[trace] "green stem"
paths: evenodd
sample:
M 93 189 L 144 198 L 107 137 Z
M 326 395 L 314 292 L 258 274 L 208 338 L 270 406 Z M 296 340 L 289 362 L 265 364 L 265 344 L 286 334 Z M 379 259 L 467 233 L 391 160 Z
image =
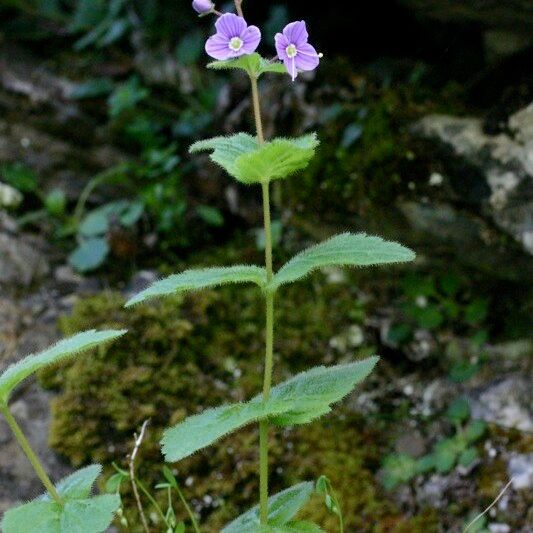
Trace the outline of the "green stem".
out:
M 62 505 L 63 501 L 38 458 L 31 447 L 31 446 L 17 422 L 6 405 L 0 405 L 0 411 L 6 419 L 12 431 L 37 475 L 50 495 L 58 504 Z
M 265 321 L 265 360 L 263 390 L 263 398 L 265 402 L 269 399 L 272 381 L 273 365 L 274 310 L 274 294 L 270 292 L 266 294 Z M 269 425 L 268 420 L 260 421 L 259 429 L 260 475 L 260 520 L 262 524 L 266 524 L 268 520 L 268 481 Z M 265 262 L 267 274 L 267 281 L 269 284 L 273 277 L 272 242 L 269 183 L 265 181 L 262 185 L 265 243 Z M 263 131 L 257 77 L 251 73 L 252 100 L 257 136 L 259 144 L 263 144 L 265 140 Z
M 194 514 L 192 510 L 186 500 L 179 486 L 175 487 L 178 493 L 179 497 L 187 512 L 191 520 L 192 525 L 195 532 L 196 533 L 200 533 L 200 529 L 198 523 Z

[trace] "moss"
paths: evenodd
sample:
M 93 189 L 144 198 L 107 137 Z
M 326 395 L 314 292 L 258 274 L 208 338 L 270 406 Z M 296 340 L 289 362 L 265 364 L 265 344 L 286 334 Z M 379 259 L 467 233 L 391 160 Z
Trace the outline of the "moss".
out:
M 263 301 L 257 290 L 243 288 L 235 299 L 235 289 L 221 289 L 124 310 L 124 298 L 116 293 L 106 293 L 78 302 L 71 315 L 60 320 L 64 334 L 95 327 L 127 327 L 130 334 L 92 355 L 75 359 L 65 366 L 42 372 L 41 383 L 60 390 L 52 405 L 51 445 L 76 465 L 96 461 L 109 465 L 113 461 L 123 465 L 132 445 L 132 433 L 149 417 L 151 422 L 138 465 L 139 476 L 151 486 L 162 480 L 161 467 L 163 462 L 158 444 L 163 428 L 207 407 L 248 398 L 260 388 L 262 377 L 262 327 Z M 271 490 L 276 491 L 303 479 L 314 479 L 323 472 L 329 476 L 342 497 L 349 530 L 376 531 L 380 523 L 403 524 L 399 510 L 382 492 L 374 477 L 382 451 L 377 444 L 386 440 L 376 427 L 369 427 L 361 417 L 347 413 L 329 417 L 309 426 L 282 430 L 283 438 L 272 439 L 271 462 Z M 329 345 L 329 339 L 354 321 L 364 319 L 364 308 L 352 290 L 333 285 L 317 290 L 311 283 L 286 290 L 287 298 L 279 301 L 279 331 L 276 352 L 284 354 L 283 362 L 278 359 L 276 381 L 319 362 L 331 362 L 343 355 Z M 186 493 L 201 514 L 207 531 L 215 531 L 257 500 L 257 429 L 251 427 L 176 465 L 176 475 L 183 485 L 187 479 Z M 308 515 L 334 530 L 334 522 L 320 502 L 309 506 Z M 139 522 L 127 488 L 123 487 L 127 515 L 133 524 Z

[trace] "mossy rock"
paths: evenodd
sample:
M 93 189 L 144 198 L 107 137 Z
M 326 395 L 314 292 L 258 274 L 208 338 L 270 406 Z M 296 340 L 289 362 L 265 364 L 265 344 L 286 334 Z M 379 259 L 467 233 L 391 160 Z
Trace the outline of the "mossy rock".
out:
M 184 297 L 172 298 L 126 310 L 121 294 L 109 292 L 78 302 L 71 315 L 60 320 L 64 334 L 94 327 L 126 327 L 130 332 L 124 338 L 90 356 L 77 358 L 65 366 L 40 373 L 41 384 L 61 391 L 52 404 L 51 446 L 77 466 L 95 460 L 109 466 L 113 460 L 123 467 L 132 446 L 133 434 L 148 417 L 150 425 L 138 462 L 138 475 L 150 487 L 163 480 L 161 472 L 163 462 L 158 443 L 164 428 L 208 407 L 248 398 L 260 389 L 262 378 L 262 330 L 263 300 L 257 290 L 243 288 L 235 299 L 235 290 L 222 289 Z M 383 442 L 379 429 L 369 427 L 361 416 L 346 412 L 342 416 L 334 415 L 308 426 L 278 430 L 271 447 L 271 490 L 276 491 L 304 479 L 315 479 L 323 473 L 329 476 L 342 498 L 349 531 L 408 531 L 396 528 L 408 524 L 394 504 L 385 497 L 374 477 L 382 452 L 377 443 Z M 188 497 L 201 516 L 205 531 L 215 531 L 257 501 L 258 434 L 254 426 L 225 439 L 220 443 L 172 467 Z M 277 363 L 276 380 L 314 364 L 333 361 L 334 355 L 328 345 L 331 336 L 350 321 L 354 309 L 361 309 L 354 292 L 334 286 L 316 291 L 311 284 L 290 292 L 286 305 L 280 298 L 277 350 L 283 350 L 285 361 Z M 307 515 L 323 524 L 327 531 L 336 531 L 335 522 L 317 497 L 306 509 Z M 140 523 L 128 487 L 124 487 L 125 514 L 132 525 Z

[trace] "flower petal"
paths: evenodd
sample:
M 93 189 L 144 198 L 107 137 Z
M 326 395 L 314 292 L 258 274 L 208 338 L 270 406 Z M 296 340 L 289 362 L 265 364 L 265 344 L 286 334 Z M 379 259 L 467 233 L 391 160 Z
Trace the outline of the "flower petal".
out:
M 246 30 L 247 24 L 244 18 L 238 16 L 232 13 L 226 13 L 218 18 L 215 24 L 218 33 L 226 37 L 228 41 L 234 37 L 241 37 L 242 33 Z
M 293 81 L 296 79 L 298 73 L 296 65 L 296 58 L 288 58 L 288 57 L 283 61 L 286 68 Z
M 320 59 L 316 50 L 312 45 L 307 43 L 299 46 L 297 49 L 298 51 L 296 57 L 296 68 L 300 71 L 310 71 L 315 69 L 319 64 Z
M 243 45 L 241 50 L 243 50 L 245 54 L 250 54 L 254 52 L 259 45 L 261 38 L 261 32 L 259 28 L 254 25 L 250 26 L 242 33 L 241 38 L 243 41 Z
M 275 36 L 275 45 L 277 53 L 279 58 L 283 60 L 288 59 L 286 52 L 286 48 L 288 47 L 290 43 L 285 35 L 281 33 L 277 33 Z
M 206 42 L 205 47 L 207 54 L 214 58 L 218 60 L 225 60 L 234 57 L 229 46 L 229 40 L 225 37 L 217 33 L 209 38 Z
M 289 42 L 289 44 L 294 44 L 297 48 L 301 45 L 307 42 L 309 37 L 308 34 L 305 21 L 297 21 L 287 25 L 284 29 L 283 33 Z

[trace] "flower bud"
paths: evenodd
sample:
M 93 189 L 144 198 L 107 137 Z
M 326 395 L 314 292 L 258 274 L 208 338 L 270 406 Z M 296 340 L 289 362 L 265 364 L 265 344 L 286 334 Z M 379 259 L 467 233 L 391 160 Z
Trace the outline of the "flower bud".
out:
M 210 0 L 193 0 L 192 5 L 193 9 L 199 14 L 201 15 L 210 13 L 214 8 L 214 3 Z

